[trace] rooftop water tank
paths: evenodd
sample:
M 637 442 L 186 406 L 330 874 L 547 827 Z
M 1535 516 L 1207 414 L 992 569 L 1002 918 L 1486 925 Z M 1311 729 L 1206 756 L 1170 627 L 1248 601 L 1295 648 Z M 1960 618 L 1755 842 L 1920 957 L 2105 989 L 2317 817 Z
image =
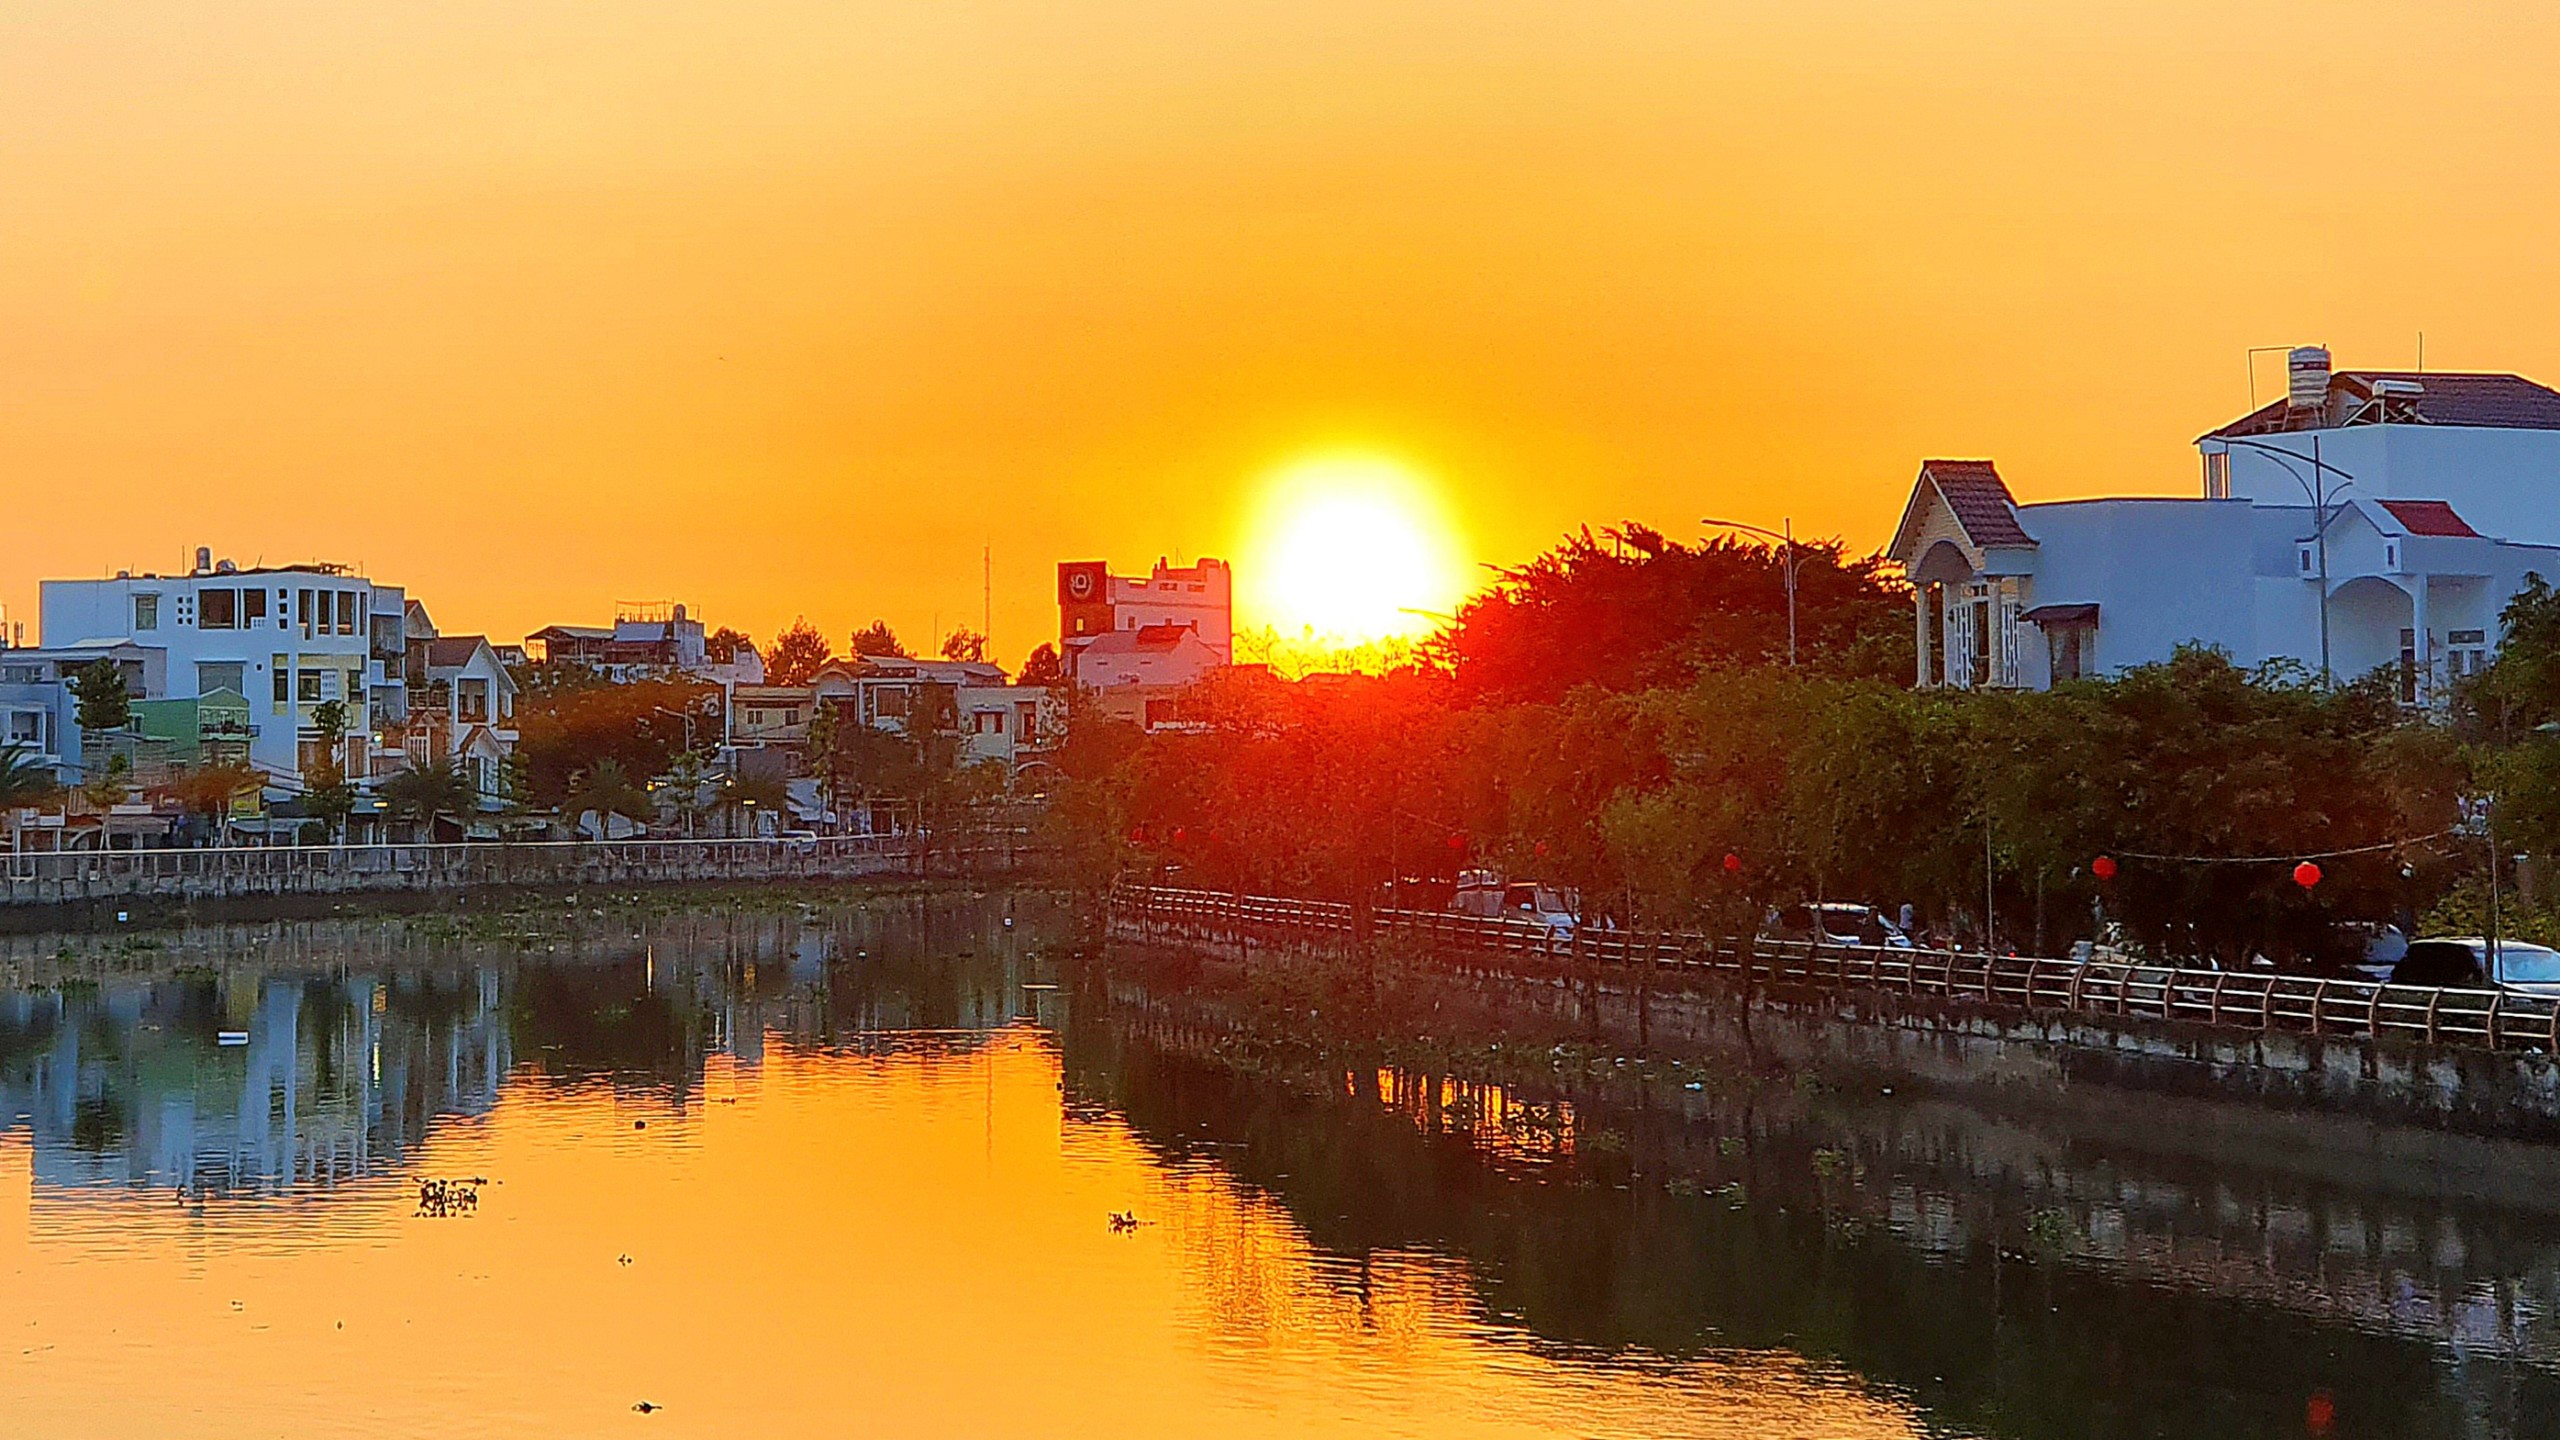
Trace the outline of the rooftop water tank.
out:
M 2294 411 L 2316 410 L 2325 406 L 2331 373 L 2331 354 L 2325 346 L 2303 346 L 2292 349 L 2288 355 L 2288 409 Z

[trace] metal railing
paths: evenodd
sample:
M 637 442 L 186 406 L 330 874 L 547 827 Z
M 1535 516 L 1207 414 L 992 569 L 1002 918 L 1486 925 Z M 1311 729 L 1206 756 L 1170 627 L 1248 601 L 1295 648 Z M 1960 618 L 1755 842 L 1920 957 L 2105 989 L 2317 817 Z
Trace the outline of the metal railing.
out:
M 376 889 L 438 889 L 490 884 L 585 883 L 822 877 L 874 873 L 924 857 L 907 836 L 843 836 L 790 839 L 657 839 L 227 847 L 0 853 L 0 904 L 118 896 L 268 893 L 328 893 Z M 986 859 L 981 849 L 935 848 L 933 858 Z
M 2033 1014 L 2146 1019 L 2240 1031 L 2387 1038 L 2493 1050 L 2560 1054 L 2560 997 L 2496 990 L 2426 987 L 2253 971 L 2218 971 L 2112 961 L 2081 961 L 1763 939 L 1739 940 L 1688 932 L 1563 929 L 1532 920 L 1379 908 L 1367 916 L 1370 935 L 1407 938 L 1447 954 L 1675 975 L 1716 976 L 1777 992 L 1823 992 L 1882 1001 L 1908 996 Z M 1248 938 L 1340 944 L 1358 938 L 1360 921 L 1349 904 L 1160 887 L 1121 886 L 1112 893 L 1113 916 L 1152 938 L 1237 942 Z

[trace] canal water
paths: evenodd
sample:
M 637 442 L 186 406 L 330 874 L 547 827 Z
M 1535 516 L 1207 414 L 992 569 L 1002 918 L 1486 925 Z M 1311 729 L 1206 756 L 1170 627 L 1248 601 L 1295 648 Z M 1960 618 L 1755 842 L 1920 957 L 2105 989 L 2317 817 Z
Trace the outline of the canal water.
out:
M 1049 905 L 996 896 L 663 910 L 581 900 L 547 909 L 5 942 L 0 990 L 0 1433 L 71 1437 L 1040 1435 L 1175 1436 L 2480 1436 L 2560 1433 L 2560 1208 L 2476 1206 L 2401 1176 L 2312 1181 L 2200 1162 L 1912 1097 L 1769 1085 L 1557 1047 L 1546 1080 L 1253 1047 L 1114 979 Z

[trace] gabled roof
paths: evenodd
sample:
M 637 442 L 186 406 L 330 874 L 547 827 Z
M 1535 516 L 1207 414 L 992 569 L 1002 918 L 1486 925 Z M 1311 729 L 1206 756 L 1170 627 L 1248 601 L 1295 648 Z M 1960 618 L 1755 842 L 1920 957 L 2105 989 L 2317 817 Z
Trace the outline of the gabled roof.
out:
M 2383 381 L 2409 382 L 2420 388 L 2414 404 L 2415 423 L 2484 428 L 2560 430 L 2560 392 L 2515 374 L 2372 370 L 2338 371 L 2331 376 L 2328 403 L 2312 416 L 2296 418 L 2281 397 L 2241 418 L 2205 434 L 2200 440 L 2245 436 L 2342 425 L 2373 397 L 2376 384 Z
M 425 647 L 425 662 L 429 668 L 456 668 L 469 664 L 480 648 L 488 643 L 484 635 L 440 636 L 427 641 Z
M 2439 500 L 2379 500 L 2378 504 L 2392 516 L 2410 535 L 2428 537 L 2479 538 L 2478 533 L 2459 516 L 2447 502 Z
M 1907 563 L 1925 512 L 1924 500 L 1933 493 L 1939 496 L 1969 542 L 1978 548 L 2033 547 L 2036 543 L 2019 522 L 2016 503 L 1991 460 L 1926 459 L 1887 554 Z

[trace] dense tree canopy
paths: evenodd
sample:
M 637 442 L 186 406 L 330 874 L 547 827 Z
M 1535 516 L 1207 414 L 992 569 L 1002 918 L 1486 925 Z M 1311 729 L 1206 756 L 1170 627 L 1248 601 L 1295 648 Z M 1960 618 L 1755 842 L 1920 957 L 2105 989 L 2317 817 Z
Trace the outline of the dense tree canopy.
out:
M 1786 562 L 1778 549 L 1722 539 L 1687 546 L 1639 525 L 1628 524 L 1595 535 L 1587 529 L 1525 565 L 1503 570 L 1493 586 L 1466 602 L 1426 650 L 1431 661 L 1454 677 L 1464 697 L 1482 701 L 1548 701 L 1585 685 L 1624 691 L 1679 684 L 1706 670 L 1784 660 L 1787 648 Z M 1807 668 L 1903 681 L 1911 673 L 1913 628 L 1908 592 L 1879 558 L 1849 560 L 1838 541 L 1806 541 L 1797 546 L 1799 654 Z
M 1642 922 L 1748 926 L 1768 904 L 1805 897 L 1911 905 L 1943 935 L 1981 936 L 1986 917 L 2005 948 L 2060 947 L 2113 923 L 2150 954 L 2236 963 L 2254 954 L 2314 959 L 2343 919 L 2387 920 L 2425 910 L 2456 876 L 2461 856 L 2446 838 L 2466 764 L 2446 730 L 2410 717 L 2380 687 L 2322 688 L 2285 673 L 2251 674 L 2199 650 L 2120 678 L 2041 694 L 1910 690 L 1878 681 L 1765 666 L 1706 670 L 1685 685 L 1624 694 L 1586 687 L 1550 704 L 1461 705 L 1451 683 L 1419 675 L 1230 691 L 1193 732 L 1134 740 L 1080 801 L 1110 818 L 1108 862 L 1172 868 L 1204 884 L 1352 897 L 1380 894 L 1390 877 L 1441 876 L 1480 863 L 1581 888 L 1596 907 Z M 2331 855 L 2315 894 L 2293 883 L 2292 865 L 2303 855 Z M 2117 862 L 2112 882 L 2091 875 L 2098 854 Z
M 802 616 L 777 637 L 771 654 L 764 657 L 766 683 L 777 686 L 805 686 L 831 656 L 830 643 L 821 631 Z

